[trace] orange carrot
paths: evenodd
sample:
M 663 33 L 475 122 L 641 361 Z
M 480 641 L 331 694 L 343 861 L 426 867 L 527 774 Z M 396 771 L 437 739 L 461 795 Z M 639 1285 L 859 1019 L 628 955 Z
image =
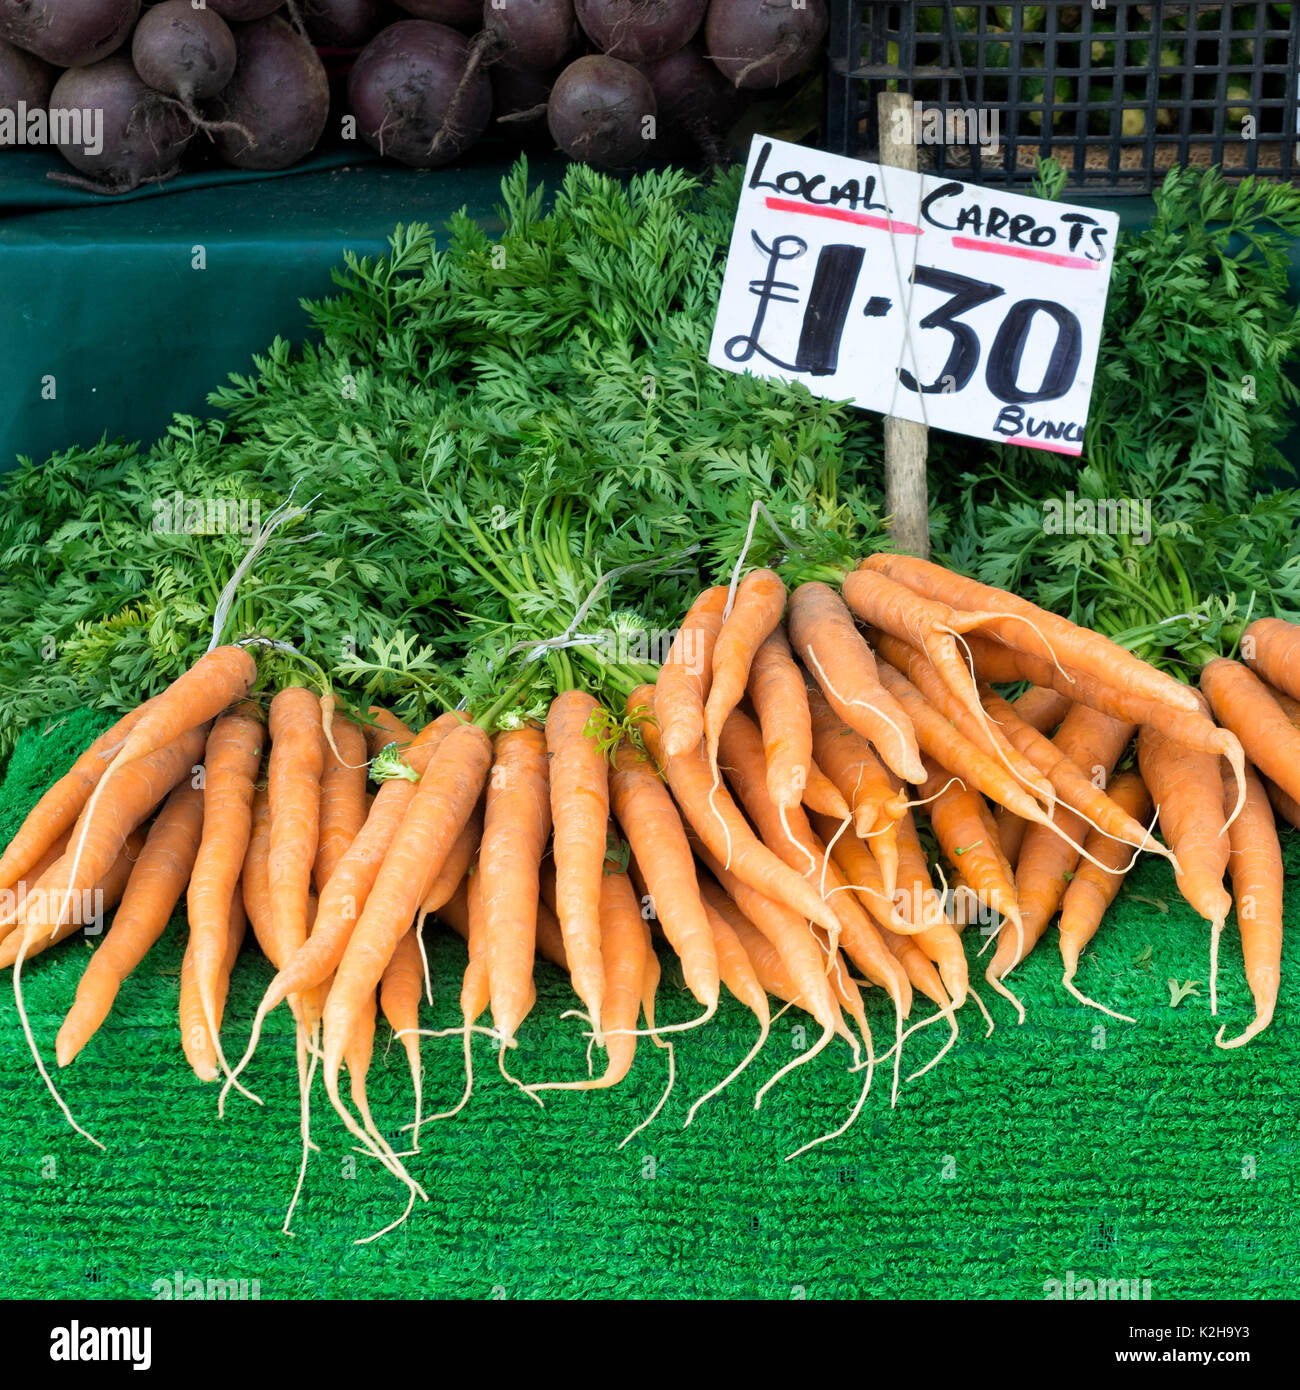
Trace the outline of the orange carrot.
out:
M 936 837 L 950 862 L 961 867 L 965 879 L 981 903 L 1013 923 L 1020 916 L 1014 882 L 981 810 L 987 808 L 981 796 L 948 776 L 936 763 L 926 760 L 927 780 L 919 791 Z
M 0 938 L 8 935 L 23 918 L 28 892 L 64 854 L 71 836 L 71 829 L 61 833 L 32 867 L 25 877 L 17 881 L 7 889 L 0 891 Z
M 691 605 L 663 663 L 653 695 L 654 711 L 665 747 L 674 755 L 695 749 L 704 735 L 704 702 L 710 691 L 713 653 L 722 623 L 729 590 L 724 586 L 705 590 Z
M 253 796 L 261 764 L 266 731 L 259 712 L 252 705 L 242 705 L 218 720 L 209 739 L 205 756 L 203 833 L 187 892 L 187 913 L 190 925 L 188 952 L 193 958 L 194 980 L 210 1037 L 223 1070 L 227 1070 L 219 1042 L 215 1000 L 222 964 L 226 953 L 231 908 L 251 834 Z M 272 851 L 274 855 L 274 795 L 272 791 Z M 315 699 L 303 692 L 316 710 Z M 274 914 L 274 882 L 271 907 Z
M 31 872 L 58 839 L 70 830 L 121 744 L 152 702 L 146 701 L 98 736 L 77 759 L 69 770 L 52 785 L 38 801 L 0 857 L 0 892 L 10 889 L 26 876 L 33 883 L 41 875 Z
M 587 1008 L 599 1047 L 603 1042 L 601 1015 L 605 975 L 600 914 L 609 806 L 608 766 L 595 736 L 607 717 L 598 702 L 581 691 L 571 690 L 559 694 L 552 703 L 546 720 L 546 745 L 550 758 L 550 809 L 554 827 L 553 854 L 557 884 L 556 904 L 575 990 Z
M 1230 827 L 1231 848 L 1229 864 L 1244 958 L 1245 975 L 1255 1004 L 1255 1020 L 1239 1035 L 1225 1044 L 1222 1026 L 1215 1038 L 1216 1045 L 1227 1048 L 1239 1047 L 1269 1026 L 1274 1014 L 1280 983 L 1284 877 L 1281 850 L 1273 817 L 1260 779 L 1248 768 L 1245 811 Z M 1224 772 L 1224 813 L 1232 808 L 1236 783 L 1225 767 Z
M 390 743 L 396 742 L 404 747 L 415 739 L 415 732 L 401 720 L 381 707 L 372 705 L 367 712 L 367 717 L 371 722 L 365 726 L 364 731 L 368 755 L 372 758 Z
M 1300 829 L 1300 803 L 1270 782 L 1266 784 L 1266 791 L 1270 802 L 1276 814 L 1293 827 Z
M 1243 659 L 1264 680 L 1296 699 L 1300 699 L 1300 625 L 1275 618 L 1262 618 L 1254 621 L 1246 628 L 1242 638 Z
M 419 909 L 420 918 L 437 913 L 442 906 L 455 892 L 474 861 L 480 847 L 483 828 L 483 813 L 481 807 L 476 806 L 460 835 L 452 847 L 443 866 L 426 890 Z
M 755 834 L 723 785 L 715 785 L 702 747 L 692 754 L 665 759 L 656 728 L 644 721 L 639 725 L 645 744 L 662 768 L 678 805 L 688 821 L 713 854 L 752 887 L 835 934 L 839 931 L 838 919 L 812 886 L 772 851 Z M 644 686 L 628 698 L 629 713 L 644 704 Z M 708 946 L 712 952 L 712 935 L 708 932 Z M 645 860 L 638 854 L 638 862 L 646 869 Z
M 332 731 L 335 748 L 325 747 L 325 767 L 320 781 L 318 846 L 312 872 L 313 881 L 318 894 L 367 819 L 365 798 L 367 774 L 365 738 L 360 728 L 349 720 L 337 717 L 333 720 Z
M 1071 759 L 1063 756 L 1052 742 L 1020 719 L 1014 709 L 985 686 L 981 686 L 987 709 L 1012 742 L 1049 781 L 1064 804 L 1079 813 L 1090 825 L 1131 846 L 1164 854 L 1168 853 L 1153 841 L 1146 826 L 1124 812 L 1094 779 L 1095 769 L 1082 769 Z
M 812 757 L 813 739 L 807 695 L 803 678 L 783 631 L 777 626 L 760 645 L 750 667 L 748 690 L 763 737 L 769 793 L 778 806 L 790 807 L 798 804 L 806 790 Z
M 1035 685 L 1031 685 L 1011 703 L 1011 707 L 1020 720 L 1043 735 L 1050 735 L 1057 728 L 1067 713 L 1072 702 L 1068 697 L 1055 690 Z
M 1265 688 L 1282 710 L 1290 723 L 1295 727 L 1300 728 L 1300 701 L 1292 697 L 1285 692 L 1265 682 Z
M 1084 846 L 1105 868 L 1093 862 L 1082 863 L 1066 888 L 1060 904 L 1059 943 L 1064 969 L 1062 983 L 1069 993 L 1089 1005 L 1101 1007 L 1081 994 L 1073 983 L 1082 951 L 1097 933 L 1105 913 L 1122 885 L 1130 855 L 1125 845 L 1093 829 Z M 1152 800 L 1141 778 L 1133 771 L 1118 774 L 1109 785 L 1109 795 L 1126 813 L 1137 818 L 1150 817 Z
M 922 780 L 917 740 L 909 717 L 881 680 L 871 650 L 857 629 L 852 615 L 836 592 L 823 583 L 802 583 L 790 596 L 788 623 L 791 646 L 811 671 L 839 718 L 872 742 L 885 764 L 905 781 Z
M 1056 827 L 1035 824 L 1027 831 L 1017 867 L 1015 884 L 1020 912 L 1019 922 L 1004 923 L 998 935 L 997 948 L 984 976 L 995 989 L 1013 1001 L 1023 1023 L 1023 1008 L 1002 982 L 1004 976 L 1033 949 L 1058 909 L 1070 876 L 1080 861 L 1085 823 L 1075 811 L 1059 807 Z M 1078 765 L 1096 770 L 1099 776 L 1107 779 L 1132 736 L 1133 728 L 1085 705 L 1074 705 L 1052 741 L 1061 754 Z
M 422 1081 L 418 1012 L 424 977 L 417 925 L 409 929 L 401 938 L 381 978 L 379 994 L 380 1007 L 393 1032 L 399 1036 L 407 1056 L 413 1084 L 415 1110 L 414 1147 L 418 1148 L 422 1101 Z
M 1216 658 L 1205 664 L 1201 676 L 1201 689 L 1209 700 L 1216 719 L 1237 736 L 1250 760 L 1262 773 L 1293 798 L 1300 797 L 1300 734 L 1263 682 L 1248 666 L 1223 658 Z M 1261 649 L 1274 656 L 1277 647 L 1261 644 Z
M 730 612 L 725 618 L 713 652 L 712 678 L 704 713 L 704 731 L 710 765 L 716 764 L 717 743 L 726 718 L 744 696 L 755 655 L 765 640 L 779 625 L 786 604 L 786 588 L 779 576 L 771 570 L 755 569 L 745 576 L 736 589 Z
M 479 865 L 485 917 L 492 1019 L 504 1047 L 514 1045 L 515 1033 L 527 1010 L 533 979 L 540 864 L 551 829 L 551 808 L 545 735 L 540 728 L 529 725 L 497 735 L 488 791 Z
M 203 792 L 186 783 L 173 790 L 149 832 L 141 853 L 133 868 L 112 926 L 91 958 L 78 983 L 74 1002 L 61 1025 L 56 1041 L 56 1057 L 59 1067 L 69 1065 L 106 1019 L 121 985 L 161 936 L 188 881 L 200 841 L 203 813 Z
M 713 938 L 701 900 L 691 849 L 677 809 L 649 761 L 624 740 L 616 749 L 609 784 L 612 811 L 644 876 L 657 918 L 681 962 L 687 987 L 706 1010 L 713 1010 L 718 1002 L 720 979 Z
M 883 813 L 890 821 L 896 821 L 907 809 L 906 798 L 895 793 L 886 771 L 863 736 L 843 723 L 835 713 L 819 688 L 810 682 L 807 688 L 808 707 L 810 711 L 814 754 L 819 764 L 850 805 L 858 835 L 870 834 Z
M 183 1053 L 200 1081 L 214 1081 L 219 1075 L 217 1052 L 205 1019 L 205 1011 L 200 999 L 193 955 L 187 946 L 183 959 L 180 979 L 179 1022 Z M 241 893 L 237 891 L 230 904 L 228 920 L 229 924 L 224 953 L 214 983 L 212 1004 L 215 1027 L 220 1028 L 231 975 L 245 934 L 246 924 Z
M 1229 864 L 1230 838 L 1225 828 L 1218 759 L 1167 738 L 1149 725 L 1142 728 L 1137 742 L 1140 773 L 1156 806 L 1164 838 L 1177 857 L 1181 870 L 1175 877 L 1181 893 L 1197 912 L 1211 923 L 1211 1014 L 1217 1013 L 1217 949 L 1224 922 L 1233 905 L 1222 883 Z
M 121 900 L 133 869 L 143 849 L 144 838 L 139 831 L 133 831 L 128 837 L 113 864 L 91 891 L 75 894 L 73 908 L 52 932 L 43 933 L 24 947 L 24 959 L 29 959 L 61 941 L 98 923 L 102 931 L 102 917 Z M 0 940 L 0 969 L 15 965 L 23 935 L 16 931 Z
M 307 901 L 319 840 L 321 778 L 324 770 L 325 747 L 319 702 L 306 688 L 291 686 L 280 690 L 271 701 L 269 729 L 272 741 L 268 763 L 268 792 L 270 807 L 270 848 L 268 865 L 273 933 L 280 943 L 283 957 L 307 940 Z M 247 802 L 251 807 L 251 786 Z
M 906 710 L 922 749 L 940 765 L 992 800 L 1035 823 L 1045 823 L 1048 817 L 1030 794 L 1007 769 L 962 734 L 900 673 L 887 663 L 879 668 L 881 681 Z M 923 764 L 916 779 L 919 784 L 927 780 Z
M 807 783 L 802 793 L 802 804 L 809 810 L 841 820 L 851 817 L 853 813 L 843 795 L 814 759 L 808 763 Z
M 973 634 L 967 639 L 978 678 L 995 683 L 1025 680 L 1054 689 L 1072 701 L 1089 706 L 1116 719 L 1139 726 L 1151 726 L 1165 736 L 1202 753 L 1226 757 L 1244 780 L 1244 753 L 1235 733 L 1217 726 L 1202 703 L 1190 710 L 1139 696 L 1134 691 L 1065 665 L 1065 672 L 1059 671 L 1050 659 L 1030 655 Z M 1198 692 L 1192 691 L 1193 698 L 1199 700 Z
M 980 618 L 979 627 L 1007 646 L 1048 658 L 1173 709 L 1196 713 L 1196 703 L 1187 687 L 1096 632 L 1077 625 L 1012 594 L 956 574 L 935 563 L 909 555 L 877 553 L 862 561 L 862 567 L 880 572 L 922 594 L 973 616 L 999 614 L 1004 616 Z

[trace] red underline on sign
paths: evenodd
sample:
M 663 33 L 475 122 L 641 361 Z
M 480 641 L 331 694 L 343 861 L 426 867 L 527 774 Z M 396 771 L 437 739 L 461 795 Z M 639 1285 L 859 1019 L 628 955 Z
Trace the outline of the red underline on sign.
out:
M 888 218 L 842 209 L 809 205 L 795 200 L 770 197 L 765 198 L 765 205 L 769 210 L 797 213 L 806 215 L 843 221 L 870 228 L 911 235 L 922 235 L 922 228 Z
M 952 243 L 953 248 L 986 252 L 1042 262 L 1050 265 L 1073 268 L 1097 269 L 1099 263 L 1080 257 L 965 237 L 953 236 Z
M 1005 444 L 1044 450 L 1077 457 L 1081 456 L 1082 450 L 1078 447 L 1043 441 L 1027 437 L 1014 437 L 1004 440 Z

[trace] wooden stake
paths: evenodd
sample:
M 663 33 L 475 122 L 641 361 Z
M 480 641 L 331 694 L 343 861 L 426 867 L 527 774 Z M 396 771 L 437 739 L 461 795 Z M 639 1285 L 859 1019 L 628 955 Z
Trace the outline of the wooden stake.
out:
M 925 558 L 929 556 L 927 459 L 928 431 L 926 425 L 888 415 L 885 420 L 885 499 L 891 539 L 902 549 Z M 911 131 L 911 94 L 885 91 L 878 94 L 877 105 L 880 136 L 880 164 L 916 172 L 918 167 L 916 143 L 911 139 L 904 141 L 895 138 L 900 129 Z M 906 118 L 896 117 L 895 112 L 906 112 Z

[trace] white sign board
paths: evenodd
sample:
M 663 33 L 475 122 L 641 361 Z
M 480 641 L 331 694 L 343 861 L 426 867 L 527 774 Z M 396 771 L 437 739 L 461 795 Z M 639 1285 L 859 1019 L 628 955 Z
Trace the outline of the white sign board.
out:
M 756 135 L 750 150 L 709 355 L 712 365 L 802 383 L 814 394 L 966 435 L 1076 455 L 1081 451 L 1118 225 L 1118 215 L 877 165 Z

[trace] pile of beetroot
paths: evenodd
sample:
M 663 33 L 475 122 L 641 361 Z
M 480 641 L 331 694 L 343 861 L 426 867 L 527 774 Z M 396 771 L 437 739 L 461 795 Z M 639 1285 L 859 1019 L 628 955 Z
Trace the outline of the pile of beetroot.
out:
M 191 0 L 0 0 L 0 109 L 28 131 L 40 112 L 102 112 L 102 133 L 51 120 L 48 138 L 76 171 L 51 177 L 115 194 L 174 176 L 187 152 L 209 143 L 218 160 L 240 169 L 279 170 L 307 157 L 334 124 L 343 143 L 360 140 L 386 157 L 416 168 L 444 166 L 488 134 L 548 135 L 568 156 L 615 169 L 650 155 L 720 160 L 749 91 L 777 88 L 806 72 L 820 56 L 827 25 L 827 0 L 207 0 L 197 9 Z M 333 89 L 325 59 L 342 80 Z

